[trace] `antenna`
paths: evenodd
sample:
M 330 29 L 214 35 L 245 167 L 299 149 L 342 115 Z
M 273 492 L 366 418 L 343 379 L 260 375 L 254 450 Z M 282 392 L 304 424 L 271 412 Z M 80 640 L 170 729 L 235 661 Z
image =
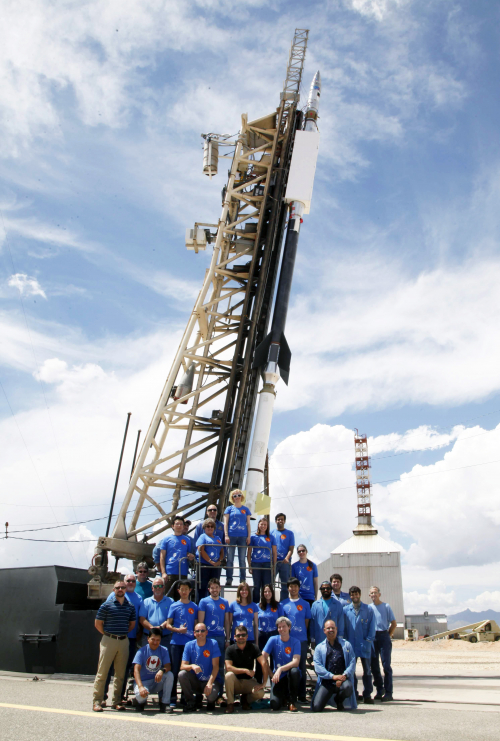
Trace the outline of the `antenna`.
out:
M 357 534 L 376 534 L 377 530 L 372 525 L 371 498 L 371 480 L 370 473 L 371 463 L 368 453 L 367 434 L 359 433 L 357 428 L 355 428 L 354 442 L 355 450 L 356 487 L 357 491 L 357 510 L 358 526 L 354 533 Z

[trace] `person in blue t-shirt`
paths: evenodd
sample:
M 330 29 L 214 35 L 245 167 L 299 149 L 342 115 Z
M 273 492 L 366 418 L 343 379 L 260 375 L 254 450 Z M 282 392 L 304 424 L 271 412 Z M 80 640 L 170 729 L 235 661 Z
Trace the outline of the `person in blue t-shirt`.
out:
M 167 622 L 167 627 L 173 634 L 170 646 L 170 651 L 173 676 L 174 678 L 171 699 L 171 706 L 175 706 L 177 694 L 177 680 L 182 658 L 184 647 L 187 642 L 194 639 L 194 627 L 197 620 L 198 606 L 190 600 L 191 588 L 191 583 L 187 580 L 180 580 L 178 584 L 178 590 L 180 597 L 179 601 L 174 602 L 170 607 Z
M 224 554 L 224 550 L 221 538 L 215 534 L 215 521 L 207 518 L 204 522 L 204 532 L 198 539 L 196 543 L 196 550 L 199 557 L 199 562 L 200 584 L 198 591 L 198 598 L 202 599 L 207 596 L 207 589 L 209 580 L 215 578 L 220 580 L 221 565 Z
M 278 513 L 275 518 L 276 528 L 271 534 L 275 537 L 277 552 L 276 575 L 280 577 L 281 587 L 280 600 L 286 599 L 288 595 L 287 582 L 291 575 L 291 560 L 295 544 L 295 538 L 294 533 L 290 530 L 285 528 L 286 516 L 284 513 Z
M 263 588 L 259 604 L 258 615 L 258 647 L 262 650 L 270 638 L 278 635 L 276 624 L 277 619 L 284 615 L 282 606 L 275 598 L 273 584 L 266 584 Z M 257 663 L 255 676 L 259 684 L 262 682 L 262 667 Z M 272 662 L 271 669 L 273 669 Z
M 272 581 L 272 568 L 276 562 L 276 555 L 277 551 L 275 538 L 269 532 L 269 524 L 266 517 L 263 517 L 258 521 L 256 534 L 252 535 L 250 540 L 250 544 L 247 550 L 247 558 L 251 573 L 253 577 L 253 601 L 257 603 L 260 599 L 262 586 Z
M 152 584 L 148 577 L 149 575 L 149 567 L 147 563 L 143 562 L 138 564 L 136 571 L 136 576 L 137 580 L 135 590 L 136 592 L 143 600 L 147 598 L 152 596 Z
M 308 601 L 304 600 L 299 595 L 300 583 L 297 577 L 291 577 L 288 581 L 289 598 L 281 602 L 281 604 L 284 614 L 291 622 L 291 628 L 290 633 L 291 637 L 300 641 L 301 652 L 300 667 L 301 674 L 299 686 L 299 702 L 306 702 L 306 664 L 308 645 L 308 627 L 311 616 L 311 609 Z
M 221 587 L 218 579 L 212 578 L 208 584 L 209 596 L 200 600 L 198 608 L 198 622 L 206 624 L 209 638 L 216 640 L 222 655 L 224 655 L 226 643 L 226 624 L 228 623 L 229 605 L 228 601 L 220 597 Z
M 292 566 L 292 575 L 300 581 L 300 597 L 308 601 L 311 607 L 316 598 L 318 590 L 318 570 L 316 564 L 307 558 L 307 549 L 305 545 L 301 544 L 297 547 L 297 553 L 299 557 L 299 561 L 295 562 Z
M 301 672 L 299 668 L 301 648 L 298 640 L 290 635 L 291 621 L 283 616 L 277 619 L 276 624 L 279 635 L 271 637 L 264 648 L 263 655 L 266 660 L 272 657 L 274 665 L 274 672 L 272 676 L 270 703 L 272 710 L 279 710 L 288 696 L 290 700 L 289 709 L 293 712 L 297 712 L 297 697 Z
M 228 627 L 229 629 L 226 636 L 226 645 L 229 645 L 229 632 L 230 630 L 231 639 L 234 640 L 234 633 L 237 626 L 242 624 L 246 626 L 248 633 L 248 641 L 255 642 L 256 646 L 258 645 L 257 641 L 258 631 L 258 605 L 250 600 L 250 586 L 245 582 L 241 582 L 238 587 L 236 594 L 236 601 L 232 602 L 229 607 Z
M 245 496 L 241 490 L 237 489 L 232 491 L 229 496 L 230 505 L 224 510 L 224 521 L 225 543 L 230 546 L 227 551 L 226 586 L 231 586 L 233 577 L 233 565 L 236 548 L 238 551 L 238 559 L 240 570 L 240 582 L 244 582 L 246 578 L 245 562 L 246 548 L 250 543 L 251 531 L 250 520 L 251 512 L 248 508 L 244 506 Z
M 195 640 L 189 641 L 184 648 L 179 680 L 184 696 L 187 702 L 184 712 L 190 712 L 201 706 L 203 694 L 207 697 L 207 709 L 212 711 L 215 707 L 215 703 L 221 689 L 221 685 L 218 679 L 221 652 L 216 641 L 207 637 L 207 629 L 205 623 L 197 623 L 194 630 Z
M 372 586 L 369 593 L 372 603 L 369 607 L 373 610 L 376 630 L 374 642 L 374 650 L 372 656 L 371 668 L 374 682 L 377 692 L 374 699 L 386 702 L 393 700 L 393 673 L 391 665 L 392 647 L 392 637 L 397 627 L 397 623 L 393 611 L 389 604 L 381 601 L 381 593 L 378 587 Z M 380 669 L 379 657 L 381 659 L 384 673 L 383 681 Z
M 218 518 L 218 511 L 216 505 L 212 504 L 213 505 L 208 505 L 204 517 L 196 526 L 193 536 L 194 543 L 196 544 L 197 540 L 203 533 L 203 524 L 206 519 L 213 519 L 216 523 L 215 534 L 219 536 L 224 543 L 224 524 Z
M 136 711 L 140 712 L 144 710 L 149 695 L 157 691 L 160 705 L 160 713 L 173 712 L 173 708 L 168 708 L 173 681 L 173 677 L 168 649 L 161 645 L 161 630 L 157 628 L 152 628 L 148 637 L 148 643 L 137 651 L 133 658 L 135 683 L 134 692 L 136 699 Z
M 160 556 L 162 576 L 165 584 L 166 594 L 168 595 L 173 585 L 179 578 L 179 574 L 184 578 L 188 575 L 189 562 L 194 559 L 189 536 L 184 535 L 184 518 L 181 516 L 175 516 L 173 524 L 173 535 L 168 536 L 161 542 L 161 556 Z

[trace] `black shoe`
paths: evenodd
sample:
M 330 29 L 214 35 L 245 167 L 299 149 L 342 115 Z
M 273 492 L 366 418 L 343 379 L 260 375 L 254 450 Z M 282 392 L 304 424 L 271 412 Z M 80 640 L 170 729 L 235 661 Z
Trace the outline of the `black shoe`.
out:
M 197 694 L 195 703 L 196 709 L 198 709 L 202 708 L 203 704 L 203 697 L 202 695 L 198 695 Z
M 160 702 L 159 705 L 159 712 L 162 713 L 166 713 L 169 706 L 167 704 Z
M 196 703 L 194 702 L 189 702 L 184 706 L 183 711 L 184 713 L 195 712 L 196 710 Z
M 339 700 L 336 701 L 337 709 L 339 711 L 345 711 L 344 704 L 343 706 L 343 701 Z
M 307 697 L 305 696 L 299 696 L 298 698 L 298 702 L 300 703 L 307 704 L 308 702 Z
M 372 696 L 367 696 L 363 698 L 364 705 L 365 704 L 374 704 L 374 699 L 370 697 Z
M 374 698 L 375 701 L 382 701 L 383 697 L 384 696 L 380 693 L 378 691 Z
M 363 700 L 363 696 L 361 694 L 357 693 L 356 696 L 356 700 L 357 698 L 358 703 L 362 701 Z
M 216 703 L 214 702 L 210 702 L 212 703 L 207 702 L 207 711 L 214 711 L 216 707 Z
M 141 704 L 137 703 L 137 704 L 135 707 L 135 711 L 140 713 L 143 712 L 144 712 L 145 706 L 145 704 Z
M 387 694 L 382 697 L 382 701 L 383 703 L 388 702 L 392 702 L 393 700 L 393 696 Z

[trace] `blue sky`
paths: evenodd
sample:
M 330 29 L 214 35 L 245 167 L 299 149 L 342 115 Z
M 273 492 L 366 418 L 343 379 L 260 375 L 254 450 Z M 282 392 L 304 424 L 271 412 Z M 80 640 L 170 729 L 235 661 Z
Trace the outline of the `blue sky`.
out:
M 218 219 L 225 167 L 211 183 L 201 173 L 202 131 L 237 132 L 242 111 L 257 119 L 278 104 L 294 27 L 310 28 L 303 93 L 318 68 L 322 73 L 321 144 L 312 208 L 302 230 L 287 332 L 293 355 L 290 386 L 280 388 L 272 432 L 272 495 L 319 560 L 351 534 L 354 513 L 352 429 L 369 433 L 375 483 L 373 511 L 382 533 L 402 546 L 407 611 L 500 608 L 498 579 L 500 503 L 497 486 L 500 413 L 499 339 L 499 194 L 498 5 L 485 1 L 339 0 L 331 2 L 232 1 L 50 2 L 23 0 L 4 3 L 6 19 L 0 32 L 0 122 L 1 367 L 2 509 L 12 530 L 53 522 L 75 522 L 106 514 L 127 411 L 133 414 L 124 470 L 130 468 L 136 429 L 146 429 L 211 255 L 186 252 L 183 231 L 195 222 Z M 87 563 L 93 544 L 38 544 L 0 541 L 2 564 Z M 44 533 L 87 541 L 104 530 L 99 522 Z

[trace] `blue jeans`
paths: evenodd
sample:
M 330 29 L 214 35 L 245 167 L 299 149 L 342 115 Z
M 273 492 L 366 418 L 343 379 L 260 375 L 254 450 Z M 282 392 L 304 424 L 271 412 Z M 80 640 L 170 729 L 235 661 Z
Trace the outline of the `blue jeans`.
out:
M 267 569 L 268 564 L 264 563 L 252 562 L 251 562 L 253 581 L 253 601 L 258 604 L 260 601 L 261 590 L 265 584 L 272 584 L 272 572 L 270 566 Z
M 373 685 L 371 667 L 371 658 L 356 657 L 361 661 L 363 672 L 363 697 L 370 697 L 373 690 Z M 354 676 L 354 690 L 357 695 L 357 690 L 358 680 L 355 671 Z
M 353 689 L 352 683 L 348 680 L 344 681 L 340 687 L 337 687 L 333 680 L 327 680 L 323 682 L 314 696 L 311 708 L 313 712 L 321 712 L 333 696 L 336 702 L 342 702 L 348 697 L 352 695 Z
M 240 583 L 246 580 L 245 558 L 247 549 L 246 536 L 230 536 L 230 546 L 227 550 L 226 582 L 227 585 L 231 585 L 233 577 L 233 566 L 236 549 L 238 552 L 238 559 L 240 570 Z M 237 545 L 237 549 L 233 547 Z
M 295 705 L 297 701 L 297 695 L 299 683 L 299 676 L 300 672 L 298 668 L 295 667 L 287 672 L 286 676 L 281 678 L 276 684 L 271 683 L 270 701 L 270 705 L 273 710 L 278 710 L 286 703 L 288 698 Z
M 277 561 L 276 568 L 276 575 L 279 576 L 281 584 L 280 601 L 288 598 L 288 593 L 287 582 L 291 575 L 291 565 L 283 561 Z
M 222 694 L 222 689 L 224 685 L 225 667 L 225 635 L 212 635 L 208 634 L 208 637 L 216 641 L 222 656 L 219 659 L 219 672 L 216 680 L 220 683 L 221 690 L 220 691 Z
M 392 642 L 388 631 L 377 631 L 375 637 L 371 662 L 371 670 L 373 675 L 373 679 L 378 695 L 382 695 L 384 691 L 386 695 L 392 696 L 393 692 L 393 674 L 391 666 Z M 380 669 L 379 656 L 381 660 L 384 674 L 383 680 Z

